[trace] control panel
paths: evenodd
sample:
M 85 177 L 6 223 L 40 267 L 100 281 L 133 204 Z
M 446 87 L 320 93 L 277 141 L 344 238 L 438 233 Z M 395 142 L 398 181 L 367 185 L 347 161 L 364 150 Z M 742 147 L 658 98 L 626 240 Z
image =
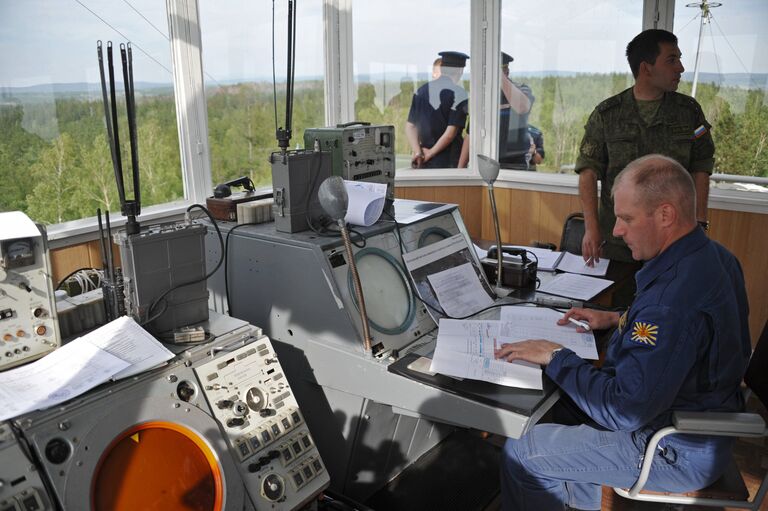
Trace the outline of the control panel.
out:
M 0 474 L 0 511 L 44 511 L 52 508 L 36 466 L 22 448 L 8 423 L 0 423 Z
M 270 502 L 296 505 L 321 491 L 329 482 L 329 477 L 269 339 L 263 336 L 252 343 L 197 367 L 195 371 L 215 417 L 222 426 L 231 449 L 236 454 L 239 468 L 247 488 L 259 487 L 258 496 L 250 495 L 260 510 L 257 500 Z
M 305 147 L 312 148 L 316 139 L 322 151 L 330 151 L 332 155 L 333 175 L 337 175 L 351 181 L 363 181 L 387 184 L 387 199 L 394 200 L 395 155 L 395 139 L 394 126 L 389 125 L 373 126 L 366 123 L 352 123 L 335 127 L 306 129 L 304 135 Z
M 0 212 L 0 371 L 40 357 L 56 349 L 60 343 L 47 242 L 44 232 L 22 212 Z

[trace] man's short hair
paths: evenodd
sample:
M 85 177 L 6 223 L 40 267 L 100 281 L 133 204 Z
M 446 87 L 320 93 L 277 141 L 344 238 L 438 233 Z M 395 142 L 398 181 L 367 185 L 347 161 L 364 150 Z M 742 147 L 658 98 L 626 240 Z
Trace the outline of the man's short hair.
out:
M 660 43 L 678 44 L 678 39 L 674 34 L 668 31 L 660 29 L 649 29 L 640 33 L 627 45 L 626 52 L 626 56 L 633 75 L 637 79 L 640 65 L 643 62 L 653 65 L 660 52 Z
M 673 204 L 683 222 L 694 222 L 696 218 L 696 195 L 694 182 L 690 174 L 680 163 L 673 159 L 659 154 L 652 154 L 644 156 L 633 161 L 617 176 L 613 185 L 612 194 L 625 180 L 627 185 L 632 187 L 636 199 L 646 210 L 649 215 L 662 204 L 667 203 Z
M 442 65 L 442 59 L 443 58 L 439 57 L 433 62 L 433 67 L 438 67 Z

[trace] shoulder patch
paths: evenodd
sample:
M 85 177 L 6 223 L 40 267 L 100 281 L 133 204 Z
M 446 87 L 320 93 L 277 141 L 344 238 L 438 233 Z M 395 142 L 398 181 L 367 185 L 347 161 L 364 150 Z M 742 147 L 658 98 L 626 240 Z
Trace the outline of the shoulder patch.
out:
M 657 342 L 657 337 L 659 333 L 659 326 L 650 322 L 636 321 L 633 324 L 631 335 L 631 340 L 639 344 L 652 348 L 656 346 Z

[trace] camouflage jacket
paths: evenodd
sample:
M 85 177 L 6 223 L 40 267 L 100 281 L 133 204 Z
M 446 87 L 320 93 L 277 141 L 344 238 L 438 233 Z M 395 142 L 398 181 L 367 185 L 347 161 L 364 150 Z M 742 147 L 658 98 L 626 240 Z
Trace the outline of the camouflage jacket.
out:
M 616 175 L 635 159 L 648 154 L 659 153 L 675 159 L 690 172 L 706 172 L 711 174 L 714 164 L 714 145 L 710 131 L 711 126 L 707 121 L 701 108 L 694 98 L 675 92 L 666 93 L 651 123 L 647 125 L 641 117 L 631 88 L 600 103 L 591 114 L 587 122 L 575 168 L 577 174 L 587 167 L 593 169 L 601 183 L 599 207 L 599 223 L 603 239 L 607 241 L 604 253 L 606 257 L 623 261 L 632 261 L 631 253 L 622 240 L 611 235 L 615 221 L 611 191 Z

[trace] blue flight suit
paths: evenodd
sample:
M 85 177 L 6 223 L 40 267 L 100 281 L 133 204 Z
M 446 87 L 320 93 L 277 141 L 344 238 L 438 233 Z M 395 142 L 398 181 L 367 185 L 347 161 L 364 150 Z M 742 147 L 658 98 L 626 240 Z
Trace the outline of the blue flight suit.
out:
M 458 133 L 449 146 L 424 164 L 424 168 L 457 168 L 463 140 L 462 131 L 465 126 L 468 113 L 468 96 L 466 90 L 456 84 L 448 77 L 444 75 L 421 86 L 414 95 L 408 116 L 408 121 L 417 127 L 420 145 L 425 148 L 431 148 L 443 134 L 449 125 L 458 127 Z
M 544 371 L 593 422 L 572 427 L 558 424 L 539 424 L 518 440 L 507 440 L 502 465 L 502 490 L 504 509 L 563 509 L 565 504 L 578 509 L 600 509 L 601 485 L 631 487 L 639 473 L 639 465 L 647 442 L 656 431 L 670 424 L 672 410 L 742 412 L 744 403 L 739 387 L 751 353 L 746 292 L 741 268 L 736 258 L 697 227 L 644 265 L 636 275 L 638 293 L 629 310 L 622 317 L 608 347 L 605 364 L 599 369 L 567 349 L 557 352 Z M 731 438 L 673 434 L 664 439 L 665 445 L 655 456 L 647 489 L 659 491 L 687 491 L 705 487 L 720 476 L 730 454 Z

